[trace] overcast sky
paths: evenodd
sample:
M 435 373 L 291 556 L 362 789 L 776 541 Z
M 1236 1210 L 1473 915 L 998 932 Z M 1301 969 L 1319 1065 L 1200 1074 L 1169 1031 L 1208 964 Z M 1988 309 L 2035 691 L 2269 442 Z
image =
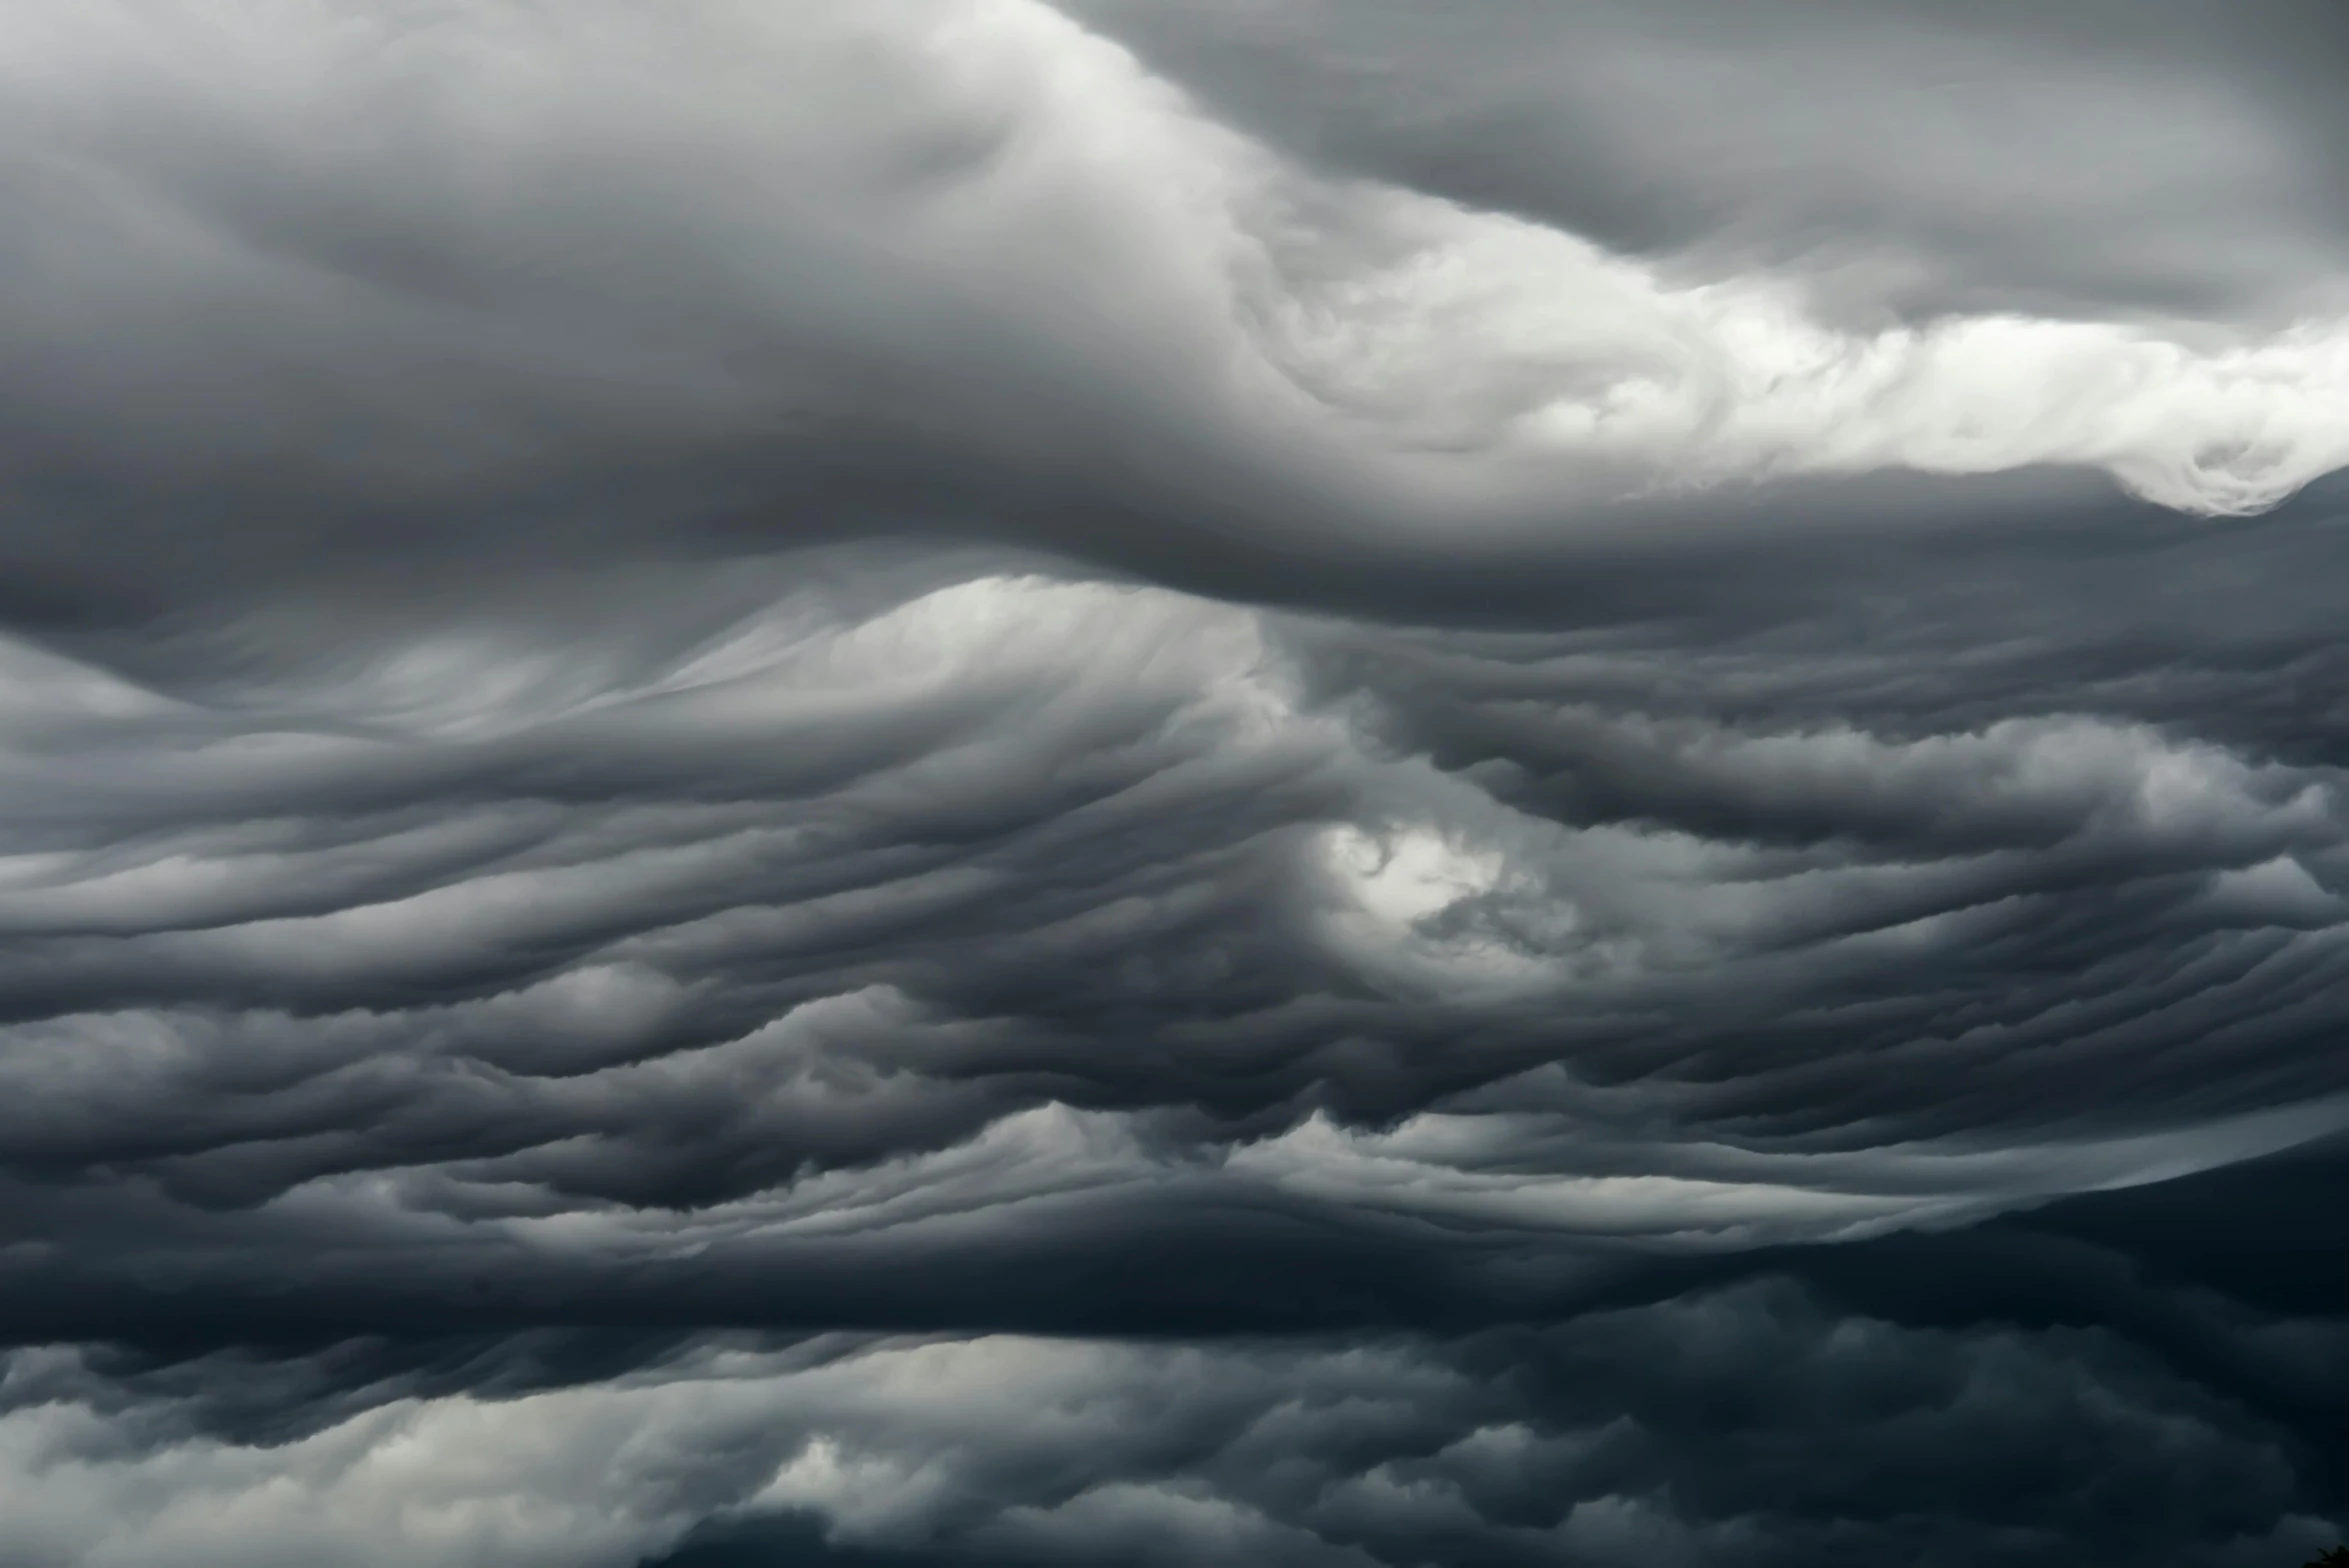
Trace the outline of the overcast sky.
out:
M 15 0 L 0 17 L 0 1566 L 35 1568 L 2298 1568 L 2349 1516 L 2349 196 L 2349 11 L 2310 0 Z

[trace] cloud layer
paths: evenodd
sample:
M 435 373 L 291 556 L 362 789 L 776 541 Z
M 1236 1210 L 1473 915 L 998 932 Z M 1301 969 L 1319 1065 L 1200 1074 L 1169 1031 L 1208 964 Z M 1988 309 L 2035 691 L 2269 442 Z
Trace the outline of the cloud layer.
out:
M 2019 8 L 1647 5 L 863 4 L 44 0 L 0 26 L 0 343 L 0 1440 L 0 1509 L 32 1563 L 419 1563 L 2261 1563 L 2298 1561 L 2348 1512 L 2338 1134 L 2349 1125 L 2349 734 L 2337 624 L 2349 368 L 2325 13 L 2302 5 Z

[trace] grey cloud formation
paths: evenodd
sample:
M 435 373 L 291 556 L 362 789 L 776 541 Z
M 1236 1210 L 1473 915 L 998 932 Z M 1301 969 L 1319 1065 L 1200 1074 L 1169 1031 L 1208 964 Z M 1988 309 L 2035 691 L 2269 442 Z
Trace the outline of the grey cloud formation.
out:
M 250 1429 L 276 1400 L 310 1410 L 355 1367 L 208 1363 L 110 1371 L 62 1354 L 18 1354 L 0 1432 L 48 1471 L 48 1485 L 10 1498 L 40 1562 L 409 1561 L 423 1549 L 450 1563 L 627 1563 L 650 1548 L 663 1564 L 1060 1562 L 1491 1563 L 1612 1561 L 1770 1563 L 2070 1561 L 2088 1538 L 2114 1563 L 2260 1563 L 2321 1538 L 2300 1481 L 2309 1456 L 2286 1432 L 2095 1330 L 1932 1329 L 1827 1314 L 1798 1286 L 1764 1281 L 1652 1307 L 1436 1342 L 1379 1337 L 1350 1344 L 1105 1345 L 1023 1338 L 707 1347 L 599 1381 L 570 1376 L 484 1398 L 437 1392 L 434 1372 L 396 1373 L 294 1430 Z M 245 1431 L 221 1431 L 220 1385 L 240 1387 Z M 101 1511 L 113 1524 L 101 1539 L 81 1524 Z
M 606 560 L 691 535 L 786 541 L 840 529 L 971 528 L 1123 561 L 1221 550 L 1361 552 L 1418 562 L 1467 549 L 1537 558 L 1640 520 L 1607 521 L 1625 499 L 1724 481 L 2085 467 L 2169 506 L 2256 510 L 2341 463 L 2342 336 L 2330 304 L 2295 326 L 2230 295 L 2172 324 L 2141 324 L 2123 289 L 2058 319 L 2007 297 L 1921 324 L 1840 323 L 1806 300 L 1816 278 L 1800 257 L 1740 275 L 1691 274 L 1548 223 L 1325 167 L 1228 124 L 1110 39 L 1036 3 L 830 8 L 702 1 L 678 7 L 468 5 L 400 10 L 124 3 L 38 9 L 1 38 L 17 224 L 0 332 L 10 349 L 11 575 L 29 610 L 85 619 L 386 557 L 427 578 L 434 559 Z M 1782 529 L 1823 503 L 1815 488 L 1731 517 Z M 1903 120 L 1874 100 L 1847 106 L 1875 143 Z M 1571 22 L 1595 57 L 1619 57 L 1598 14 Z M 1764 189 L 1751 209 L 1820 225 Z M 2152 79 L 2129 89 L 2173 113 L 2179 96 Z
M 1125 0 L 1089 0 L 1077 7 L 1246 125 L 1316 161 L 1555 223 L 1626 249 L 1725 266 L 1795 262 L 1814 272 L 1819 297 L 1845 310 L 2212 313 L 2295 313 L 2337 296 L 2339 118 L 2327 70 L 2344 40 L 2337 8 L 2319 4 L 2242 8 L 2206 3 L 1945 6 L 1800 0 L 1764 11 L 1707 0 L 1645 4 L 1486 0 L 1433 12 L 1405 5 L 1278 4 L 1236 0 L 1176 8 Z
M 436 1563 L 2161 1564 L 2292 1568 L 2349 1518 L 2340 1137 L 2349 1124 L 2349 736 L 2337 618 L 2349 389 L 2327 13 L 2313 7 L 1291 6 L 690 0 L 671 6 L 84 0 L 0 24 L 0 455 L 0 1564 Z

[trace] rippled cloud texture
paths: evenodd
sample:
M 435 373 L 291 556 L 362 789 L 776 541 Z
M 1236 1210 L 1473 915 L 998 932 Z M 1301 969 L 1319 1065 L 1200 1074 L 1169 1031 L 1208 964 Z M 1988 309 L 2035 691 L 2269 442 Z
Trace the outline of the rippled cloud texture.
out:
M 1624 0 L 18 0 L 0 43 L 0 1560 L 10 1568 L 1013 1568 L 1028 1565 L 2295 1568 L 2349 1524 L 2349 513 L 2348 16 L 2325 3 Z

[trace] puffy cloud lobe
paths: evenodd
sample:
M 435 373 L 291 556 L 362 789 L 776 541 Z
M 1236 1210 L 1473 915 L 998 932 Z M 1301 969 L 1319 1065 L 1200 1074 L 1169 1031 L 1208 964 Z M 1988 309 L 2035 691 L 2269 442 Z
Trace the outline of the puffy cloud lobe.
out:
M 400 1373 L 320 1416 L 310 1396 L 349 1374 L 292 1363 L 109 1369 L 67 1352 L 15 1352 L 0 1429 L 17 1469 L 45 1479 L 10 1492 L 11 1525 L 29 1562 L 631 1563 L 649 1552 L 678 1565 L 784 1560 L 898 1563 L 1221 1562 L 1238 1552 L 1267 1563 L 1800 1562 L 2070 1561 L 2088 1538 L 2114 1563 L 2252 1564 L 2318 1539 L 2305 1455 L 2289 1436 L 2095 1332 L 1923 1329 L 1824 1314 L 1795 1286 L 1767 1282 L 1548 1328 L 1499 1330 L 1460 1341 L 1166 1346 L 1007 1338 L 877 1341 L 824 1337 L 780 1349 L 708 1343 L 616 1377 L 481 1398 Z M 212 1389 L 236 1380 L 309 1411 L 307 1423 L 269 1439 L 221 1431 Z

